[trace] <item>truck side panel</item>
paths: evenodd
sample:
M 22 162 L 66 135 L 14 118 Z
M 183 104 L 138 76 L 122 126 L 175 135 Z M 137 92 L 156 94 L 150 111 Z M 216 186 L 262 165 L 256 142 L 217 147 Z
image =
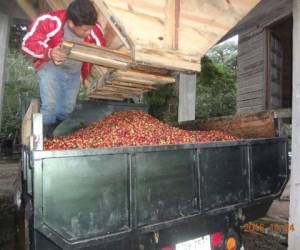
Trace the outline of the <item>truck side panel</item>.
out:
M 286 151 L 286 144 L 278 143 L 266 143 L 262 144 L 260 143 L 252 145 L 250 159 L 251 159 L 252 169 L 253 198 L 255 199 L 279 192 L 283 185 L 286 180 L 286 169 L 281 166 L 287 166 L 287 154 L 282 153 Z
M 240 203 L 244 203 L 250 200 L 249 185 L 249 171 L 247 161 L 247 146 L 233 146 L 231 147 L 205 148 L 200 150 L 199 153 L 200 177 L 201 181 L 201 186 L 200 190 L 203 210 L 208 211 L 226 206 Z
M 43 221 L 41 229 L 47 228 L 62 236 L 66 240 L 70 241 L 79 240 L 106 234 L 112 232 L 120 232 L 129 229 L 128 212 L 128 194 L 127 177 L 128 173 L 127 154 L 117 154 L 112 157 L 109 155 L 104 155 L 84 157 L 44 159 L 41 167 L 40 178 L 42 178 L 42 190 L 39 185 L 35 186 L 35 195 L 40 197 L 40 204 L 35 204 L 39 209 L 42 205 L 42 210 L 38 210 Z
M 194 150 L 181 150 L 176 152 L 172 151 L 154 152 L 140 153 L 135 155 L 136 187 L 137 215 L 137 225 L 140 226 L 158 223 L 164 221 L 175 219 L 180 217 L 194 214 L 198 211 L 196 202 L 197 194 L 197 179 L 195 176 L 196 163 Z
M 118 244 L 115 242 L 127 242 L 153 232 L 170 230 L 194 223 L 201 223 L 211 217 L 222 215 L 234 218 L 236 224 L 245 223 L 248 217 L 242 214 L 249 207 L 262 208 L 262 216 L 274 198 L 279 196 L 288 177 L 286 150 L 287 141 L 283 139 L 271 139 L 269 140 L 253 140 L 237 142 L 224 142 L 190 145 L 161 146 L 77 151 L 45 151 L 33 152 L 29 169 L 33 172 L 32 179 L 27 179 L 28 186 L 33 185 L 33 238 L 35 250 L 56 249 L 103 249 L 104 244 Z M 216 223 L 212 222 L 211 228 Z

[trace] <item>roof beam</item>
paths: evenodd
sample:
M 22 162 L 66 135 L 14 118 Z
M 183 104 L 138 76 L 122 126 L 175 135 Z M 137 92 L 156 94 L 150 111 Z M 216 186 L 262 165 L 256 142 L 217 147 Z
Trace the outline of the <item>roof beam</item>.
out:
M 36 19 L 38 16 L 38 11 L 29 3 L 27 2 L 29 1 L 23 0 L 16 0 L 16 1 L 20 7 L 28 17 L 32 20 Z
M 66 8 L 66 4 L 62 1 L 52 0 L 46 0 L 47 4 L 49 5 L 51 9 L 55 10 L 64 9 Z

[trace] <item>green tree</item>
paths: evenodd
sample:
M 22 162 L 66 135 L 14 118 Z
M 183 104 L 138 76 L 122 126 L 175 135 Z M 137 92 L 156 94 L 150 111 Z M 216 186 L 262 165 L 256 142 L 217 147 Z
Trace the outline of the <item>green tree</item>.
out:
M 201 61 L 202 70 L 197 77 L 197 84 L 196 107 L 196 118 L 204 118 L 220 116 L 229 115 L 234 114 L 236 109 L 235 94 L 236 96 L 236 86 L 235 88 L 236 77 L 235 70 L 231 68 L 224 64 L 218 63 L 220 64 L 214 63 L 208 56 L 204 56 Z
M 22 96 L 38 96 L 38 85 L 36 77 L 35 78 L 34 68 L 31 62 L 19 49 L 14 49 L 9 52 L 7 60 L 6 69 L 6 78 L 4 88 L 4 93 L 2 115 L 2 121 L 0 134 L 0 138 L 5 139 L 14 139 L 18 138 L 20 134 L 21 120 L 21 102 Z
M 0 139 L 14 139 L 18 137 L 20 133 L 19 134 L 21 123 L 20 117 L 21 97 L 23 95 L 29 95 L 37 92 L 37 85 L 36 80 L 34 73 L 33 66 L 29 59 L 24 56 L 20 49 L 21 47 L 22 40 L 26 32 L 26 26 L 19 24 L 15 24 L 11 26 L 9 44 L 10 50 L 7 57 L 6 63 L 5 74 L 6 78 L 4 84 L 4 94 L 2 110 L 2 121 L 0 135 Z
M 16 49 L 20 49 L 21 47 L 22 42 L 23 38 L 25 35 L 27 31 L 27 27 L 21 24 L 13 24 L 10 29 L 10 33 L 9 44 L 10 48 L 14 50 Z
M 174 86 L 172 85 L 164 85 L 155 90 L 151 91 L 144 94 L 144 101 L 149 107 L 149 113 L 154 116 L 161 120 L 169 121 L 173 119 L 171 114 L 169 114 L 169 105 L 171 100 L 174 95 L 173 93 L 174 91 Z
M 213 47 L 201 61 L 201 65 L 202 71 L 197 76 L 196 116 L 196 118 L 204 118 L 234 114 L 236 110 L 236 89 L 235 85 L 236 81 L 236 70 L 238 49 L 236 43 L 232 42 L 227 42 Z M 177 107 L 178 101 L 175 97 L 175 85 L 169 85 L 145 94 L 144 99 L 149 106 L 149 110 L 151 114 L 160 119 L 167 121 L 175 121 L 177 113 L 173 111 Z
M 237 64 L 238 47 L 236 43 L 232 41 L 233 42 L 226 42 L 215 46 L 211 49 L 208 51 L 207 55 L 214 63 L 224 65 L 230 68 L 231 69 L 236 70 Z

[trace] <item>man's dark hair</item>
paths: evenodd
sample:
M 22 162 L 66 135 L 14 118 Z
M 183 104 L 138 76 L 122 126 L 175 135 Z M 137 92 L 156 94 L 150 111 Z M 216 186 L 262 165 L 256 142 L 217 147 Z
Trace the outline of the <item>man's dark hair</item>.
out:
M 97 13 L 95 8 L 91 2 L 90 0 L 75 0 L 68 6 L 67 11 L 68 20 L 69 18 L 76 26 L 87 25 L 94 25 L 97 21 Z

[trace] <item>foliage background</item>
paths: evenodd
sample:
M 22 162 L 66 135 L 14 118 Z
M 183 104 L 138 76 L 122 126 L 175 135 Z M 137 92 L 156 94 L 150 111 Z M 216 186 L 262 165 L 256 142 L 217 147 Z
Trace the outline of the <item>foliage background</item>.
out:
M 6 70 L 6 79 L 4 89 L 3 107 L 2 114 L 1 137 L 7 139 L 12 139 L 17 140 L 20 134 L 21 118 L 20 109 L 21 111 L 21 102 L 22 96 L 37 96 L 38 94 L 37 82 L 32 64 L 19 50 L 15 49 L 11 49 L 8 54 Z
M 218 63 L 214 63 L 211 59 L 206 56 L 203 57 L 201 62 L 202 66 L 202 71 L 198 74 L 197 78 L 197 82 L 196 89 L 197 87 L 196 104 L 196 118 L 202 118 L 215 117 L 234 114 L 236 111 L 236 104 L 235 100 L 236 92 L 236 85 L 235 87 L 236 79 L 235 72 L 229 67 L 223 64 Z
M 1 128 L 0 135 L 0 141 L 11 140 L 16 142 L 20 139 L 21 116 L 21 100 L 23 96 L 38 96 L 38 84 L 35 76 L 33 64 L 29 58 L 28 58 L 22 53 L 20 48 L 22 39 L 27 29 L 20 25 L 13 25 L 11 28 L 9 46 L 9 51 L 6 60 L 5 74 L 4 91 Z
M 197 83 L 196 87 L 197 91 L 196 96 L 196 119 L 203 118 L 213 117 L 236 114 L 236 83 L 237 61 L 238 50 L 236 42 L 227 42 L 213 47 L 201 61 L 201 72 L 197 76 Z M 149 92 L 144 95 L 144 100 L 150 107 L 150 113 L 154 116 L 162 120 L 169 122 L 173 122 L 177 121 L 177 113 L 178 97 L 177 99 L 178 92 L 175 85 L 170 85 L 168 86 L 164 86 L 155 91 Z

